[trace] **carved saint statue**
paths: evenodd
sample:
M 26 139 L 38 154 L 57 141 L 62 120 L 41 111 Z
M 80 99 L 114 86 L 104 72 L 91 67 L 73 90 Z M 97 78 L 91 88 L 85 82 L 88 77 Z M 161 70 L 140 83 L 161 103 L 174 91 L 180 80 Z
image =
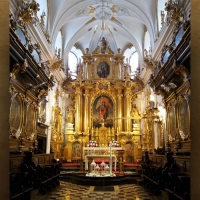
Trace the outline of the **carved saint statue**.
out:
M 107 48 L 107 42 L 104 36 L 101 41 L 101 53 L 105 53 Z
M 57 106 L 59 103 L 59 99 L 60 93 L 58 87 L 55 93 L 55 100 Z
M 130 76 L 131 70 L 130 69 L 130 65 L 127 63 L 128 64 L 124 65 L 124 76 L 125 78 Z
M 83 65 L 81 64 L 79 64 L 77 72 L 77 81 L 81 81 L 82 80 L 83 72 Z
M 140 113 L 138 109 L 135 104 L 134 104 L 131 111 L 131 115 L 133 118 L 133 123 L 135 124 L 139 124 L 139 123 L 141 119 Z
M 68 120 L 67 118 L 68 123 L 73 123 L 73 114 L 74 113 L 70 112 L 68 114 Z
M 67 108 L 68 114 L 67 119 L 67 123 L 72 123 L 73 125 L 74 121 L 74 116 L 75 110 L 72 106 Z

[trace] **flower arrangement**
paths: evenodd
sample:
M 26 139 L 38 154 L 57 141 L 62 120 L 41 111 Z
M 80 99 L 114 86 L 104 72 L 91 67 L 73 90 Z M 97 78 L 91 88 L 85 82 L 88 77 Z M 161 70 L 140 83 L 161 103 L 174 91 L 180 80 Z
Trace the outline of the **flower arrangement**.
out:
M 98 146 L 97 142 L 93 139 L 91 140 L 90 140 L 88 145 L 86 146 L 91 147 L 98 147 Z

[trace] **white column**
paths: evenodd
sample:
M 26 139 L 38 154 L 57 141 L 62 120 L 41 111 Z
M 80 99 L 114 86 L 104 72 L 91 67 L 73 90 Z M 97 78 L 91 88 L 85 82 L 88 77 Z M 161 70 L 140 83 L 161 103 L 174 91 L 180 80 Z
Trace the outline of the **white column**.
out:
M 84 73 L 84 79 L 87 80 L 88 78 L 88 64 L 89 63 L 85 62 Z
M 110 175 L 112 175 L 112 142 L 110 142 Z

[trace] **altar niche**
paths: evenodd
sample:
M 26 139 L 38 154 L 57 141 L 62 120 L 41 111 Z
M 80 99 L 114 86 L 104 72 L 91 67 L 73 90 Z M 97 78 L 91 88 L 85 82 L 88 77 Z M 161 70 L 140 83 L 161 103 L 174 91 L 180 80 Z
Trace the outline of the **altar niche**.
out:
M 110 97 L 104 95 L 102 96 L 98 96 L 95 100 L 93 106 L 93 126 L 94 128 L 98 128 L 102 126 L 102 123 L 104 123 L 104 126 L 108 128 L 112 128 L 113 126 L 114 110 L 113 112 L 114 107 L 113 106 L 113 102 Z

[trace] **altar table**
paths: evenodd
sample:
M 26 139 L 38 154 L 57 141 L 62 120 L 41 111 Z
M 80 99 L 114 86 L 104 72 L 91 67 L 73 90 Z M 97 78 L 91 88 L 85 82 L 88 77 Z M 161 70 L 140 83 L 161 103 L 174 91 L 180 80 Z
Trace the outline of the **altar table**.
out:
M 110 161 L 110 155 L 86 155 L 85 158 L 85 170 L 91 169 L 90 168 L 91 166 L 88 167 L 88 164 L 92 164 L 91 163 L 94 158 L 95 161 L 95 158 L 101 158 L 102 160 L 102 161 L 106 158 L 108 158 L 109 159 L 109 163 Z M 112 160 L 113 160 L 115 164 L 114 165 L 114 170 L 116 171 L 117 158 L 116 155 L 112 155 Z

